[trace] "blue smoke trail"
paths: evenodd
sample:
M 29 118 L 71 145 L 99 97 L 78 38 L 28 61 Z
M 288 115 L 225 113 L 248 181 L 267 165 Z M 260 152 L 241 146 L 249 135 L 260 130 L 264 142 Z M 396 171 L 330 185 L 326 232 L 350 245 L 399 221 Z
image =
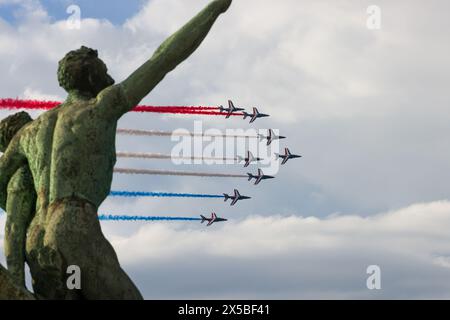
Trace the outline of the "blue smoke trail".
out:
M 177 217 L 161 217 L 153 216 L 155 217 L 145 216 L 136 216 L 116 215 L 118 216 L 112 215 L 99 215 L 98 217 L 100 221 L 200 221 L 203 219 L 199 218 Z M 0 209 L 0 216 L 5 213 L 4 211 Z
M 194 198 L 224 198 L 224 196 L 222 195 L 218 195 L 196 194 L 190 194 L 174 193 L 152 192 L 139 192 L 119 191 L 112 191 L 110 194 L 111 197 L 171 197 Z
M 139 216 L 130 216 L 120 215 L 116 216 L 110 215 L 99 215 L 99 220 L 104 221 L 200 221 L 203 219 L 197 218 L 175 217 L 161 217 Z

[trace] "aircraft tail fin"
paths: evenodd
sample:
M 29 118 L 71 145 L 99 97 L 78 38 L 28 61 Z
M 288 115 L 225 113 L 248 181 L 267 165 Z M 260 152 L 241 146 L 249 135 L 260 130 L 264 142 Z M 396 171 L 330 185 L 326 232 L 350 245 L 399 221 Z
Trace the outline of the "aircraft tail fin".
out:
M 247 173 L 248 177 L 248 181 L 251 181 L 253 179 L 253 175 L 251 173 Z
M 229 195 L 224 193 L 223 196 L 224 194 L 224 202 L 228 202 L 226 201 L 231 198 L 230 197 Z
M 205 216 L 201 215 L 202 221 L 201 220 L 202 225 L 206 220 L 207 222 L 207 218 Z

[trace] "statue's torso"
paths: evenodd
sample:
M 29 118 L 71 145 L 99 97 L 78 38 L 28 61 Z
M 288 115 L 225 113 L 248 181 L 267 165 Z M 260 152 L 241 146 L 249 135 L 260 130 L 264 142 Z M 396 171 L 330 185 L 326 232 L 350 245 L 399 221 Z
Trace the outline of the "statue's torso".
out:
M 117 103 L 117 101 L 105 101 L 94 99 L 90 100 L 64 104 L 43 114 L 27 127 L 23 133 L 21 140 L 21 146 L 28 160 L 30 169 L 32 173 L 38 197 L 37 204 L 37 211 L 45 210 L 50 205 L 58 200 L 70 197 L 75 197 L 87 200 L 98 207 L 107 196 L 110 190 L 114 165 L 116 160 L 115 151 L 115 137 L 117 120 L 100 110 L 105 110 L 98 107 L 100 103 Z

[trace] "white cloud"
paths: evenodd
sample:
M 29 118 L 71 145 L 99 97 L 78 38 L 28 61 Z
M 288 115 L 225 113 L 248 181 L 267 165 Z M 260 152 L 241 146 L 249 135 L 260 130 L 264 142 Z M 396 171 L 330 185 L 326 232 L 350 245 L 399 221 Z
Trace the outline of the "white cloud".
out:
M 22 95 L 24 99 L 38 100 L 45 101 L 61 101 L 64 99 L 60 96 L 56 95 L 50 95 L 42 93 L 41 91 L 32 89 L 27 87 Z
M 117 252 L 123 265 L 137 282 L 147 298 L 227 298 L 231 299 L 256 297 L 263 298 L 405 298 L 449 298 L 450 286 L 445 284 L 450 273 L 448 259 L 450 251 L 450 201 L 417 204 L 398 210 L 366 217 L 346 215 L 323 218 L 291 216 L 249 217 L 244 220 L 206 228 L 202 226 L 167 224 L 150 224 L 142 226 L 135 234 L 125 237 L 117 236 L 107 230 L 116 223 L 110 222 L 103 225 Z M 382 289 L 379 293 L 366 290 L 366 267 L 375 264 L 382 268 Z

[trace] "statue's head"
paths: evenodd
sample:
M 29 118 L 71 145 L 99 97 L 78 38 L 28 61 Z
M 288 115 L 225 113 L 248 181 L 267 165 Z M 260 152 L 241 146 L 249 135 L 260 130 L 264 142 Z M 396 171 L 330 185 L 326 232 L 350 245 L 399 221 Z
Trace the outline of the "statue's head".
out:
M 94 97 L 105 88 L 114 84 L 114 80 L 112 78 L 107 72 L 107 68 L 104 62 L 98 58 L 98 51 L 82 46 L 79 50 L 70 51 L 59 63 L 58 70 L 58 80 L 61 87 L 65 89 L 69 93 L 76 90 L 82 93 L 91 95 Z
M 25 125 L 33 120 L 29 114 L 25 112 L 20 112 L 7 117 L 0 122 L 0 152 L 5 152 L 10 142 L 17 132 Z

